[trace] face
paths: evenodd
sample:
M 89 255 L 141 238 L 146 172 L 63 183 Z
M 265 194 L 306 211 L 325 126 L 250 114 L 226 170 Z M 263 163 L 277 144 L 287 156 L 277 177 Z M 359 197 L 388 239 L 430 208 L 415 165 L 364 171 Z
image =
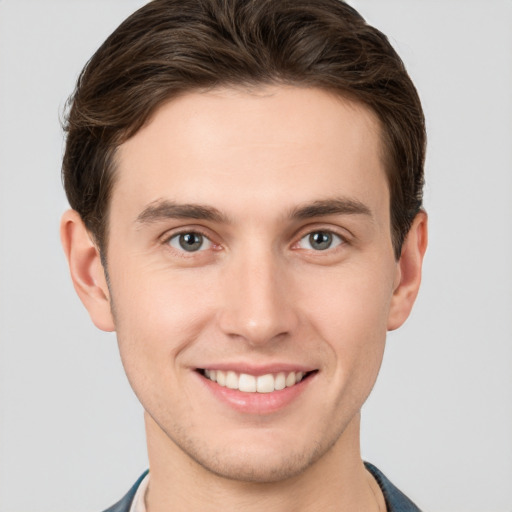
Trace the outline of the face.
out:
M 378 121 L 365 107 L 314 89 L 274 87 L 250 92 L 229 89 L 185 95 L 162 106 L 148 124 L 119 149 L 109 224 L 108 264 L 111 299 L 121 356 L 131 384 L 147 413 L 148 437 L 160 437 L 169 453 L 179 451 L 211 472 L 241 480 L 273 481 L 295 475 L 324 458 L 342 442 L 355 442 L 352 426 L 375 381 L 380 366 L 400 271 L 391 242 L 388 187 L 382 161 Z

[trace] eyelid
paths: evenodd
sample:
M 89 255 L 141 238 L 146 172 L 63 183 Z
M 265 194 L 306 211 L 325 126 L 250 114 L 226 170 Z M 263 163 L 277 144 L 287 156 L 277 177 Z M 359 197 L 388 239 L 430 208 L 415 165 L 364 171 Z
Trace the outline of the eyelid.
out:
M 159 237 L 159 240 L 162 245 L 167 245 L 172 248 L 172 249 L 181 253 L 187 254 L 187 251 L 176 248 L 171 246 L 170 242 L 172 239 L 181 235 L 194 233 L 200 235 L 209 242 L 210 245 L 207 249 L 216 248 L 220 246 L 214 241 L 212 236 L 209 231 L 199 226 L 182 226 L 167 231 Z M 188 254 L 193 254 L 195 253 L 202 252 L 206 249 L 201 249 L 197 251 L 192 251 Z
M 308 240 L 311 235 L 315 233 L 324 233 L 328 234 L 332 236 L 332 245 L 324 249 L 315 249 L 312 247 L 307 248 L 299 247 L 301 249 L 320 253 L 325 252 L 325 253 L 330 252 L 341 246 L 346 244 L 347 242 L 342 236 L 335 232 L 327 230 L 318 229 L 309 232 L 302 236 L 296 243 L 297 247 L 303 240 Z
M 353 236 L 351 232 L 347 229 L 335 226 L 318 223 L 317 224 L 309 225 L 301 228 L 295 236 L 294 239 L 296 240 L 293 244 L 294 246 L 301 240 L 315 232 L 322 232 L 331 234 L 336 236 L 340 238 L 343 243 L 350 243 Z
M 350 244 L 352 233 L 346 229 L 318 223 L 313 225 L 303 226 L 294 237 L 292 248 L 295 248 L 301 240 L 315 232 L 324 232 L 338 237 L 342 243 L 336 245 L 332 248 L 325 249 L 326 253 L 341 245 Z M 182 226 L 168 230 L 163 235 L 159 236 L 159 240 L 162 245 L 170 245 L 170 240 L 175 237 L 185 234 L 196 233 L 204 237 L 210 243 L 209 249 L 213 249 L 220 250 L 222 245 L 215 241 L 215 237 L 211 234 L 210 230 L 198 225 L 190 225 L 188 226 Z M 186 251 L 172 248 L 186 254 Z M 202 252 L 206 249 L 202 249 L 194 252 Z M 323 252 L 321 251 L 313 251 L 316 252 Z
M 195 253 L 202 252 L 211 248 L 213 245 L 212 241 L 207 237 L 200 233 L 194 232 L 187 232 L 183 233 L 177 233 L 170 237 L 167 243 L 174 249 L 180 252 L 191 253 L 189 254 Z M 187 234 L 198 235 L 201 237 L 201 246 L 195 250 L 187 251 L 185 248 L 181 247 L 179 241 L 180 237 Z

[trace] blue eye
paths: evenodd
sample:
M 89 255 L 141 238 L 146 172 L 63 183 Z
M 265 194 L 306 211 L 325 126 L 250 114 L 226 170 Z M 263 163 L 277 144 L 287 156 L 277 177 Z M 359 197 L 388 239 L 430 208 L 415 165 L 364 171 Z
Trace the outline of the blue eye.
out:
M 173 236 L 169 239 L 169 245 L 175 249 L 182 251 L 190 252 L 196 252 L 210 248 L 212 245 L 211 241 L 208 238 L 201 234 L 196 232 L 186 232 L 184 233 L 180 233 Z
M 323 231 L 319 230 L 310 233 L 303 237 L 299 242 L 299 248 L 317 251 L 323 251 L 342 244 L 344 242 L 341 237 L 331 232 L 327 231 Z

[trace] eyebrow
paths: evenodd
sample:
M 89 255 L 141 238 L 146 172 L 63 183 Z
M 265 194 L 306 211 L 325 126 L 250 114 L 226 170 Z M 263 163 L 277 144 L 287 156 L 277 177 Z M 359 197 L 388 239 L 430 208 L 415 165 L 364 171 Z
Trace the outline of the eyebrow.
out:
M 358 200 L 350 198 L 335 198 L 333 199 L 328 199 L 315 201 L 295 208 L 290 212 L 289 217 L 293 219 L 303 220 L 316 217 L 320 217 L 330 215 L 363 215 L 372 217 L 371 210 L 365 204 Z
M 166 200 L 156 200 L 148 205 L 136 218 L 136 223 L 143 225 L 152 223 L 168 219 L 188 219 L 207 220 L 217 222 L 228 223 L 227 217 L 216 208 L 209 206 L 197 204 L 181 204 Z
M 182 204 L 167 200 L 159 199 L 149 204 L 136 218 L 136 223 L 142 225 L 149 224 L 168 219 L 189 219 L 206 220 L 219 223 L 229 223 L 228 217 L 215 207 L 198 204 Z M 332 199 L 319 200 L 293 208 L 286 217 L 296 220 L 303 220 L 330 215 L 363 215 L 372 217 L 370 209 L 363 203 L 358 200 L 346 198 L 336 198 Z

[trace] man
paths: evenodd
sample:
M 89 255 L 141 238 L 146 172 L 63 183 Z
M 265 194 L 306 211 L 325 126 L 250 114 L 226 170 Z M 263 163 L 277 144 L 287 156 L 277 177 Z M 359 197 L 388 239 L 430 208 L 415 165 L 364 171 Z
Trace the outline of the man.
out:
M 421 206 L 425 141 L 424 120 L 418 96 L 398 56 L 381 33 L 366 24 L 357 12 L 339 0 L 154 0 L 134 14 L 109 37 L 84 69 L 69 107 L 63 175 L 71 210 L 63 215 L 61 234 L 75 287 L 97 328 L 116 332 L 123 364 L 130 382 L 144 409 L 150 469 L 111 511 L 156 512 L 165 510 L 408 511 L 419 510 L 376 467 L 362 462 L 359 449 L 360 409 L 374 384 L 381 362 L 387 333 L 405 322 L 418 292 L 427 237 L 427 220 Z

